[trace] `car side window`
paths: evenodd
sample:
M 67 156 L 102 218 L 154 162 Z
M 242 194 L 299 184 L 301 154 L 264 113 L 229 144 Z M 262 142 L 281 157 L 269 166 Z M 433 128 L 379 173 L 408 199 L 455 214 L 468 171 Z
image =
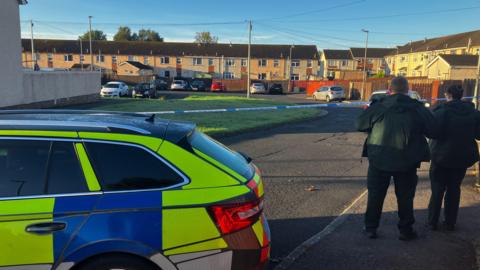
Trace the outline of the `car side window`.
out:
M 54 142 L 52 148 L 50 155 L 47 182 L 48 194 L 57 194 L 80 193 L 87 192 L 89 191 L 74 146 L 73 142 Z
M 40 195 L 44 194 L 47 163 L 51 143 L 47 141 L 5 140 L 0 140 L 0 197 L 8 197 L 25 196 Z
M 97 176 L 104 191 L 115 191 L 145 189 L 164 188 L 183 182 L 183 178 L 164 162 L 149 152 L 141 148 L 133 146 L 107 143 L 86 143 L 87 152 L 93 164 Z

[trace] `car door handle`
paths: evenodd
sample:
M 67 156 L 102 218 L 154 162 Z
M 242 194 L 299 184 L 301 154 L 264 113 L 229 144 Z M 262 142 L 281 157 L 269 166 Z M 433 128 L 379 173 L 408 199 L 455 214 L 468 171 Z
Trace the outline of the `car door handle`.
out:
M 32 224 L 26 227 L 26 232 L 32 233 L 35 234 L 40 234 L 40 235 L 52 233 L 58 231 L 64 230 L 66 227 L 66 223 L 60 222 L 48 222 L 46 223 L 40 223 Z

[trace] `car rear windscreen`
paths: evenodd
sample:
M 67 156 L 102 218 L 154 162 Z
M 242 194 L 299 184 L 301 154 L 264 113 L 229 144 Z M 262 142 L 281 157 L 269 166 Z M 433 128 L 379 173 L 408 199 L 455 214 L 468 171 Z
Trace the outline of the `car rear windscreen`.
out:
M 344 89 L 340 87 L 331 87 L 331 90 L 334 91 L 338 92 L 339 91 L 344 91 Z
M 199 131 L 196 131 L 189 136 L 189 142 L 192 147 L 225 166 L 242 176 L 249 180 L 253 177 L 255 171 L 254 170 L 253 166 L 250 165 L 241 154 L 231 150 L 222 144 Z

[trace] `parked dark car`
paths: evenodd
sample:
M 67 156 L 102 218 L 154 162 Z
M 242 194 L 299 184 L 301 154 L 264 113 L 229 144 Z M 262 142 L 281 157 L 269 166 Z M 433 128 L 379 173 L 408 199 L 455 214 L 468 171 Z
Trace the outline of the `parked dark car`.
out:
M 269 94 L 283 94 L 283 88 L 281 84 L 276 83 L 272 84 L 269 88 Z
M 167 90 L 168 88 L 168 84 L 165 80 L 161 79 L 157 79 L 153 81 L 152 82 L 153 85 L 157 91 L 163 90 Z
M 140 83 L 136 85 L 132 91 L 132 97 L 135 98 L 139 97 L 142 98 L 156 98 L 157 96 L 157 91 L 154 85 L 155 84 L 147 83 Z
M 206 91 L 206 85 L 204 81 L 199 80 L 195 80 L 193 81 L 192 81 L 190 85 L 192 90 L 197 91 Z

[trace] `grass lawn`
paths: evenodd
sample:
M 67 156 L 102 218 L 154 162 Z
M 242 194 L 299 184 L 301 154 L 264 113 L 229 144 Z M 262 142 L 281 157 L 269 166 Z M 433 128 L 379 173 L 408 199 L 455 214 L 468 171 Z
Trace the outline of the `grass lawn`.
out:
M 293 109 L 291 110 L 255 111 L 237 112 L 206 113 L 184 114 L 165 114 L 157 116 L 163 118 L 168 119 L 190 121 L 196 123 L 199 129 L 204 132 L 211 135 L 225 135 L 231 133 L 264 127 L 268 127 L 274 125 L 317 116 L 321 114 L 321 111 L 317 109 Z M 153 100 L 145 99 L 103 99 L 99 102 L 90 104 L 74 106 L 68 107 L 71 109 L 80 109 L 133 112 L 166 111 L 177 110 L 214 109 L 248 107 L 257 107 L 281 105 L 286 104 L 264 99 L 255 98 L 247 99 L 242 97 L 230 96 L 197 96 L 193 95 L 180 99 Z

